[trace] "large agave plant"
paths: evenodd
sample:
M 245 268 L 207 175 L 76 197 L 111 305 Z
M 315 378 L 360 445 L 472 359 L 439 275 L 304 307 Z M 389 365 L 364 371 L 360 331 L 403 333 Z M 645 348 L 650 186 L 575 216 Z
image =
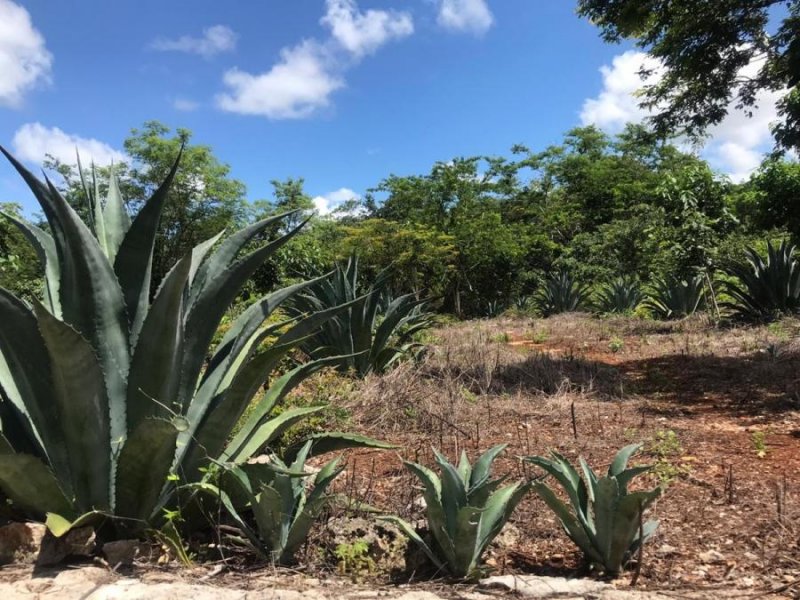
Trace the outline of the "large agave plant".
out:
M 505 478 L 489 479 L 492 462 L 506 448 L 505 444 L 493 447 L 478 458 L 474 465 L 470 464 L 466 453 L 462 453 L 458 467 L 451 464 L 439 453 L 435 451 L 435 457 L 442 474 L 441 479 L 430 469 L 413 462 L 405 462 L 406 467 L 423 482 L 428 526 L 432 539 L 430 545 L 420 536 L 412 525 L 399 517 L 390 516 L 383 519 L 398 525 L 410 539 L 416 543 L 439 569 L 459 578 L 469 577 L 474 575 L 485 549 L 500 532 L 523 497 L 529 491 L 531 484 L 519 482 L 500 488 Z
M 677 319 L 692 315 L 697 311 L 703 308 L 705 299 L 704 284 L 704 279 L 701 274 L 686 280 L 676 278 L 656 279 L 647 294 L 644 304 L 657 319 Z
M 85 224 L 49 180 L 42 182 L 2 150 L 32 190 L 47 219 L 48 231 L 7 215 L 31 241 L 45 269 L 44 297 L 31 306 L 0 288 L 0 489 L 18 506 L 34 516 L 46 516 L 55 533 L 64 533 L 82 515 L 112 515 L 114 526 L 129 533 L 159 524 L 164 508 L 174 501 L 176 481 L 200 481 L 209 458 L 241 464 L 312 409 L 287 410 L 275 418 L 272 410 L 291 388 L 328 361 L 304 364 L 274 379 L 268 390 L 261 395 L 236 436 L 231 431 L 282 357 L 339 308 L 280 325 L 264 326 L 265 320 L 277 307 L 313 281 L 277 291 L 255 303 L 238 318 L 216 348 L 210 344 L 224 312 L 255 269 L 296 234 L 300 228 L 242 256 L 243 247 L 284 216 L 258 221 L 220 242 L 221 234 L 195 247 L 170 270 L 150 302 L 151 267 L 158 220 L 179 161 L 134 219 L 127 214 L 116 180 L 112 175 L 105 202 L 90 192 L 92 226 Z M 370 442 L 334 433 L 322 446 L 350 445 Z M 278 339 L 264 350 L 261 342 L 271 335 Z
M 534 301 L 539 311 L 545 316 L 580 310 L 585 307 L 590 295 L 590 291 L 588 287 L 577 282 L 568 271 L 562 270 L 548 276 L 544 281 L 542 286 L 534 293 Z
M 534 489 L 559 518 L 566 533 L 579 548 L 594 567 L 608 574 L 619 573 L 640 544 L 644 543 L 656 530 L 658 523 L 654 521 L 642 523 L 642 513 L 661 494 L 661 487 L 651 491 L 628 492 L 627 486 L 635 476 L 651 469 L 647 466 L 627 468 L 628 460 L 641 446 L 634 444 L 625 447 L 615 456 L 605 477 L 598 477 L 582 457 L 580 463 L 585 479 L 581 479 L 576 469 L 561 455 L 555 451 L 551 452 L 552 457 L 528 457 L 523 459 L 538 466 L 556 479 L 568 497 L 571 508 L 559 498 L 545 483 L 538 481 L 534 484 Z
M 794 256 L 795 247 L 784 241 L 776 248 L 768 242 L 766 260 L 753 248 L 745 249 L 746 261 L 732 265 L 727 269 L 727 273 L 737 278 L 738 282 L 726 282 L 725 291 L 733 300 L 724 304 L 730 308 L 741 318 L 752 321 L 773 319 L 781 314 L 796 313 L 800 308 L 800 266 Z
M 603 313 L 612 314 L 622 314 L 634 312 L 644 299 L 644 295 L 639 284 L 636 280 L 629 277 L 619 277 L 605 284 L 598 290 L 596 302 L 598 310 Z
M 369 289 L 362 290 L 358 280 L 358 257 L 351 257 L 346 266 L 337 265 L 332 277 L 318 281 L 296 296 L 291 303 L 290 314 L 314 313 L 347 303 L 349 308 L 325 322 L 315 334 L 303 343 L 304 350 L 314 358 L 341 356 L 338 366 L 343 371 L 353 371 L 362 376 L 372 372 L 382 372 L 404 357 L 418 350 L 420 345 L 413 341 L 414 334 L 431 325 L 431 316 L 425 309 L 425 301 L 417 300 L 413 294 L 403 295 L 393 299 L 388 296 L 389 272 L 385 271 L 379 275 Z

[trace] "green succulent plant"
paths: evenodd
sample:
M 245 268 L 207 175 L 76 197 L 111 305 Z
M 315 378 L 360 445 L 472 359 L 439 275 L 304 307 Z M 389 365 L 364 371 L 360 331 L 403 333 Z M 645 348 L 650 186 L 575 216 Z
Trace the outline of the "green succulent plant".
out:
M 627 488 L 630 481 L 636 476 L 650 470 L 651 466 L 627 467 L 628 460 L 640 448 L 641 444 L 633 444 L 625 447 L 618 452 L 604 477 L 598 477 L 582 457 L 580 463 L 584 476 L 583 480 L 575 468 L 559 453 L 552 451 L 551 458 L 536 456 L 523 459 L 538 466 L 556 479 L 568 497 L 571 507 L 563 501 L 543 482 L 537 481 L 533 488 L 560 520 L 567 535 L 581 550 L 588 561 L 596 568 L 608 574 L 618 574 L 638 547 L 650 538 L 658 526 L 656 521 L 642 522 L 642 514 L 662 492 L 660 487 L 650 491 L 629 492 Z
M 598 291 L 596 301 L 597 308 L 601 313 L 614 314 L 622 314 L 634 312 L 644 299 L 644 294 L 639 284 L 636 280 L 629 277 L 619 277 L 601 286 Z
M 472 466 L 463 451 L 458 466 L 451 465 L 439 452 L 434 450 L 436 461 L 442 473 L 441 479 L 430 469 L 413 462 L 404 462 L 405 466 L 423 482 L 428 528 L 431 534 L 431 543 L 426 542 L 410 523 L 398 517 L 388 516 L 383 519 L 398 525 L 408 537 L 418 545 L 437 568 L 459 578 L 475 576 L 480 560 L 486 548 L 500 532 L 523 497 L 529 490 L 532 484 L 519 482 L 500 488 L 505 478 L 489 479 L 492 462 L 506 448 L 505 444 L 493 447 L 478 458 Z
M 773 320 L 783 314 L 797 313 L 800 309 L 800 267 L 795 257 L 795 247 L 784 241 L 776 248 L 768 241 L 765 259 L 753 248 L 745 248 L 746 261 L 729 265 L 727 273 L 739 280 L 734 282 L 725 282 L 724 290 L 733 300 L 723 304 L 734 311 L 736 316 L 744 320 L 755 321 Z
M 425 310 L 426 301 L 417 299 L 412 293 L 392 299 L 388 293 L 390 271 L 382 271 L 367 290 L 362 290 L 359 281 L 358 257 L 351 257 L 345 266 L 338 263 L 332 276 L 318 281 L 296 296 L 291 303 L 290 314 L 312 313 L 348 303 L 349 308 L 339 313 L 323 324 L 315 334 L 303 342 L 302 348 L 314 358 L 342 356 L 337 366 L 343 371 L 355 371 L 360 377 L 372 372 L 383 372 L 398 361 L 418 351 L 421 346 L 412 339 L 416 333 L 431 326 L 433 316 Z
M 313 477 L 313 483 L 310 487 L 306 481 L 314 474 L 307 471 L 306 461 L 310 454 L 313 442 L 306 441 L 289 464 L 273 455 L 268 463 L 240 465 L 223 465 L 222 485 L 206 482 L 198 484 L 198 488 L 218 498 L 244 537 L 240 540 L 260 555 L 275 563 L 286 565 L 292 562 L 297 551 L 306 540 L 312 526 L 330 499 L 326 492 L 333 481 L 344 469 L 339 466 L 340 456 L 323 465 Z M 246 510 L 253 514 L 254 528 L 243 515 Z
M 655 317 L 661 319 L 679 319 L 693 314 L 704 307 L 705 299 L 704 278 L 701 274 L 685 280 L 672 277 L 654 280 L 647 294 L 644 304 Z
M 590 295 L 590 291 L 588 287 L 577 282 L 567 270 L 561 270 L 547 276 L 542 285 L 533 295 L 533 300 L 537 308 L 545 317 L 557 314 L 582 310 L 587 305 Z
M 38 519 L 45 515 L 53 533 L 64 534 L 74 523 L 109 515 L 119 535 L 131 535 L 163 522 L 164 508 L 175 502 L 176 478 L 183 484 L 202 481 L 209 459 L 240 464 L 315 409 L 295 409 L 273 416 L 273 409 L 294 386 L 331 359 L 301 365 L 279 376 L 272 373 L 285 354 L 343 307 L 336 307 L 277 325 L 263 325 L 274 309 L 314 282 L 307 282 L 277 291 L 254 303 L 237 318 L 219 344 L 212 348 L 212 338 L 226 310 L 253 272 L 298 232 L 302 226 L 246 254 L 243 248 L 286 215 L 264 219 L 221 240 L 221 234 L 199 245 L 172 267 L 150 302 L 151 268 L 159 218 L 181 157 L 177 158 L 168 177 L 133 218 L 128 214 L 113 173 L 104 203 L 96 192 L 86 189 L 92 221 L 86 225 L 49 180 L 41 182 L 3 149 L 36 197 L 47 220 L 48 231 L 7 214 L 34 246 L 45 270 L 44 298 L 30 305 L 0 288 L 0 489 L 19 507 Z M 372 444 L 373 440 L 332 433 L 314 448 Z M 230 433 L 256 395 L 257 403 L 234 437 Z M 260 343 L 272 335 L 276 342 L 264 349 Z M 270 379 L 270 387 L 261 394 L 261 386 Z

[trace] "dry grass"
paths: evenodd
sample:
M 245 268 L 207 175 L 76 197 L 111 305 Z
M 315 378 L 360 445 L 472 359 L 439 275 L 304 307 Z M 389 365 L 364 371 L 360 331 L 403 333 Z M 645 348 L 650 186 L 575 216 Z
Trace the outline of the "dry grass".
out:
M 668 457 L 661 476 L 671 478 L 666 494 L 652 511 L 662 524 L 656 540 L 647 548 L 640 586 L 732 585 L 760 587 L 800 576 L 797 490 L 800 485 L 800 355 L 796 341 L 800 323 L 794 320 L 767 327 L 717 329 L 702 317 L 668 324 L 627 318 L 601 320 L 579 315 L 569 315 L 540 320 L 504 318 L 456 324 L 436 330 L 429 354 L 418 364 L 405 364 L 383 376 L 372 376 L 356 385 L 341 406 L 351 414 L 348 428 L 389 440 L 400 447 L 397 453 L 364 451 L 351 457 L 343 485 L 349 493 L 385 510 L 418 519 L 416 482 L 403 470 L 400 458 L 432 464 L 431 446 L 453 458 L 464 448 L 473 457 L 496 442 L 510 445 L 496 469 L 514 478 L 527 475 L 517 457 L 544 453 L 555 447 L 572 460 L 580 455 L 601 468 L 621 445 L 641 441 L 647 451 L 641 460 L 655 461 L 659 432 L 674 431 L 681 452 Z M 491 559 L 505 569 L 529 572 L 577 573 L 581 568 L 579 557 L 548 510 L 532 495 L 518 509 L 513 520 L 523 535 L 517 547 Z M 758 458 L 752 432 L 762 430 L 768 453 Z M 654 474 L 643 485 L 660 483 Z

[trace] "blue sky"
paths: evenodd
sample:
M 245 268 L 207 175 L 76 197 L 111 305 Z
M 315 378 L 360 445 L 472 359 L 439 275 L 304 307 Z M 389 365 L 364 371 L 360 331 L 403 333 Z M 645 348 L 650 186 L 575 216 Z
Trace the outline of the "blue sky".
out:
M 57 2 L 50 0 L 0 0 L 0 142 L 35 167 L 46 151 L 69 161 L 76 147 L 100 163 L 121 157 L 122 142 L 131 129 L 151 119 L 193 130 L 195 142 L 211 145 L 219 158 L 232 166 L 232 174 L 246 183 L 250 200 L 270 197 L 270 180 L 301 176 L 322 210 L 369 188 L 389 174 L 426 173 L 434 161 L 475 154 L 505 154 L 517 142 L 538 149 L 559 141 L 566 129 L 592 122 L 613 133 L 627 121 L 644 117 L 630 94 L 640 85 L 635 71 L 648 58 L 628 47 L 604 45 L 592 25 L 576 16 L 574 2 L 566 0 L 326 0 L 223 2 L 208 0 L 136 0 Z M 773 98 L 766 98 L 765 108 L 750 122 L 735 116 L 719 127 L 703 154 L 721 171 L 742 179 L 756 164 L 769 142 L 768 122 L 775 117 Z M 31 209 L 33 203 L 15 174 L 6 164 L 0 165 L 0 201 L 16 201 Z

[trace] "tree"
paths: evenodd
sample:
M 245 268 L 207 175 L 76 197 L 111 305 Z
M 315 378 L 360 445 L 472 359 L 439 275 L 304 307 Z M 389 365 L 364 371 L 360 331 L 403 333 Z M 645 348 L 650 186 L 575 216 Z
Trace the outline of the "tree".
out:
M 182 147 L 183 153 L 179 169 L 169 192 L 161 220 L 153 263 L 153 280 L 154 290 L 172 264 L 200 242 L 211 237 L 223 229 L 240 227 L 249 217 L 244 184 L 230 176 L 230 167 L 217 159 L 209 146 L 191 144 L 192 133 L 188 129 L 177 128 L 174 133 L 166 126 L 156 121 L 148 121 L 139 129 L 133 129 L 123 145 L 126 153 L 130 158 L 130 164 L 119 164 L 114 167 L 130 212 L 136 212 L 144 199 L 149 197 L 166 177 Z M 77 166 L 51 159 L 44 165 L 62 174 L 62 190 L 69 202 L 81 212 L 85 211 L 86 205 Z M 110 169 L 96 169 L 102 195 L 106 187 Z M 91 157 L 81 157 L 85 162 Z
M 699 138 L 711 127 L 724 119 L 732 102 L 736 108 L 750 114 L 757 105 L 759 91 L 782 93 L 778 106 L 781 121 L 773 129 L 777 144 L 784 149 L 800 149 L 800 91 L 796 88 L 800 79 L 800 0 L 578 0 L 578 13 L 597 24 L 605 41 L 615 42 L 630 38 L 664 65 L 663 73 L 658 81 L 645 87 L 643 105 L 656 111 L 652 122 L 661 137 L 680 132 Z M 643 71 L 643 75 L 651 74 L 653 69 Z
M 747 187 L 749 201 L 746 210 L 747 215 L 751 218 L 755 227 L 762 230 L 775 229 L 785 230 L 789 232 L 794 243 L 800 242 L 800 163 L 768 158 L 753 176 Z
M 42 288 L 43 275 L 39 260 L 34 249 L 18 227 L 12 223 L 11 219 L 21 218 L 21 209 L 19 205 L 12 203 L 0 203 L 0 260 L 0 287 L 10 291 L 20 298 L 31 300 L 38 297 Z M 9 218 L 1 215 L 8 215 Z

